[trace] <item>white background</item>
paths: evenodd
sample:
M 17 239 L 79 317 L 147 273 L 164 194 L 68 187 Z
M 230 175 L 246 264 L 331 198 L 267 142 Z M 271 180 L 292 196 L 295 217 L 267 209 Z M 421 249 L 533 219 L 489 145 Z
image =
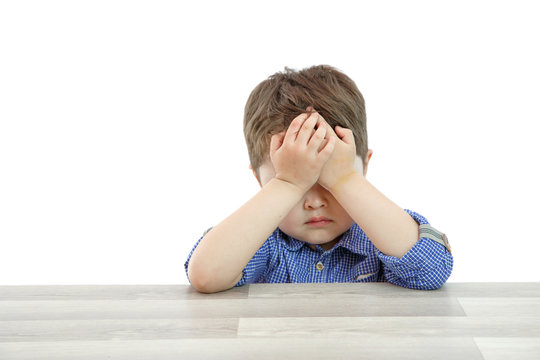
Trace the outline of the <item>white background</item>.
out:
M 183 263 L 202 231 L 222 220 L 259 190 L 251 172 L 242 131 L 243 109 L 250 91 L 262 80 L 287 66 L 297 69 L 325 63 L 336 67 L 352 77 L 365 97 L 368 117 L 369 147 L 374 150 L 367 178 L 398 205 L 417 211 L 449 236 L 456 258 L 451 281 L 540 281 L 537 259 L 540 248 L 537 222 L 539 197 L 538 134 L 540 88 L 539 13 L 534 1 L 274 1 L 270 2 L 88 1 L 5 1 L 0 7 L 0 284 L 187 284 Z

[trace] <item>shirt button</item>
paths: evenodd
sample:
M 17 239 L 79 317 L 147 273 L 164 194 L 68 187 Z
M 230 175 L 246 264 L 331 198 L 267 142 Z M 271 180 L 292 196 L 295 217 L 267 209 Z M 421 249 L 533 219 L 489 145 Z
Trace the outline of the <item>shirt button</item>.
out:
M 320 271 L 321 271 L 324 267 L 323 263 L 319 261 L 316 265 L 316 269 Z

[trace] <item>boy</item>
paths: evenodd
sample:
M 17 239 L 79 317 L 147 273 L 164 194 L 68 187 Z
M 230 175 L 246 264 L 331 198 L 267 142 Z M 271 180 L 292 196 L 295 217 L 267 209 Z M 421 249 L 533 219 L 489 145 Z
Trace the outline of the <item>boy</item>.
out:
M 436 289 L 443 285 L 451 273 L 453 262 L 446 236 L 430 226 L 425 218 L 414 212 L 400 208 L 376 189 L 365 177 L 372 151 L 367 148 L 366 117 L 363 97 L 351 79 L 333 67 L 322 65 L 296 71 L 285 68 L 285 72 L 272 75 L 253 90 L 246 104 L 244 118 L 244 131 L 250 158 L 250 167 L 261 187 L 257 194 L 222 222 L 207 231 L 189 254 L 185 267 L 189 281 L 199 292 L 212 293 L 249 283 L 314 282 L 362 282 L 385 281 L 404 287 L 419 289 Z

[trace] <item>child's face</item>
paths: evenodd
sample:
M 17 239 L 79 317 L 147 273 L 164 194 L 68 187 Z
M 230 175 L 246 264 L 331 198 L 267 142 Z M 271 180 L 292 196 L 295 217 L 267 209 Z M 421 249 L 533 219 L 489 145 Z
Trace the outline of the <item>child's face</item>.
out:
M 316 183 L 292 209 L 279 225 L 279 228 L 286 234 L 296 239 L 307 243 L 320 245 L 325 251 L 331 249 L 339 240 L 340 236 L 352 226 L 354 221 L 328 190 Z M 276 175 L 271 161 L 267 160 L 259 169 L 261 188 Z M 355 169 L 362 174 L 364 171 L 360 157 L 356 156 Z M 324 217 L 329 221 L 310 222 L 313 217 Z

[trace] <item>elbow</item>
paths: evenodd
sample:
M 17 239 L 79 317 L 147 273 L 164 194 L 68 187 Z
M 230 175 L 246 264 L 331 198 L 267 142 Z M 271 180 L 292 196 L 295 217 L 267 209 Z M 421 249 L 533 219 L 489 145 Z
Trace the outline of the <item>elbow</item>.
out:
M 198 292 L 208 294 L 214 293 L 219 291 L 221 291 L 216 289 L 205 281 L 201 279 L 198 277 L 194 277 L 189 279 L 192 287 L 198 291 Z
M 198 292 L 205 293 L 213 293 L 219 291 L 215 289 L 215 287 L 210 280 L 212 279 L 204 270 L 198 269 L 190 263 L 188 267 L 188 279 L 192 287 L 194 287 Z
M 208 282 L 205 277 L 200 274 L 199 272 L 193 271 L 193 267 L 189 265 L 188 270 L 188 279 L 192 287 L 196 289 L 198 292 L 205 293 L 212 293 L 209 288 L 208 283 Z
M 436 290 L 442 287 L 450 276 L 453 268 L 453 262 L 451 257 L 449 257 L 440 262 L 437 266 L 427 268 L 413 273 L 406 277 L 400 277 L 395 274 L 393 274 L 387 278 L 388 281 L 397 285 L 411 289 L 422 290 Z
M 218 286 L 215 284 L 207 280 L 206 278 L 198 276 L 196 276 L 191 279 L 190 277 L 190 280 L 191 286 L 201 293 L 210 294 L 230 289 L 228 287 L 224 287 Z
M 426 290 L 436 290 L 442 287 L 446 281 L 446 279 L 436 278 L 432 279 L 428 279 L 422 283 L 421 288 L 421 289 Z
M 436 290 L 442 287 L 446 282 L 450 276 L 452 271 L 453 266 L 453 262 L 451 258 L 447 261 L 443 261 L 438 268 L 426 274 L 420 278 L 421 288 L 425 290 Z
M 224 285 L 217 280 L 213 274 L 205 269 L 198 269 L 190 263 L 188 267 L 188 279 L 192 287 L 194 287 L 198 292 L 203 293 L 209 294 L 227 290 L 233 287 L 234 285 L 229 286 L 229 284 Z
M 445 283 L 445 279 L 428 276 L 417 276 L 412 278 L 402 279 L 393 279 L 388 281 L 399 286 L 411 289 L 420 290 L 436 290 L 440 288 Z

